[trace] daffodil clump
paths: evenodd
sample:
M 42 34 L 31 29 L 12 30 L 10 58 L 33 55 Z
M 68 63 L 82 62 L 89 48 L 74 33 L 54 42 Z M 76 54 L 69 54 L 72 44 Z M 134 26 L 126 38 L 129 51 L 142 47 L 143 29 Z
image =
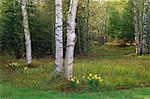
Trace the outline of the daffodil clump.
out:
M 71 88 L 75 89 L 77 86 L 78 84 L 79 86 L 80 81 L 79 83 L 79 79 L 78 79 L 74 76 L 70 78 L 69 77 L 68 81 Z
M 14 69 L 18 66 L 18 63 L 14 62 L 8 62 L 10 63 L 6 64 L 6 67 L 10 67 Z
M 87 77 L 83 76 L 82 78 L 87 80 L 88 82 L 89 88 L 93 90 L 96 89 L 98 89 L 100 85 L 103 80 L 101 77 L 95 74 L 96 75 L 89 74 Z

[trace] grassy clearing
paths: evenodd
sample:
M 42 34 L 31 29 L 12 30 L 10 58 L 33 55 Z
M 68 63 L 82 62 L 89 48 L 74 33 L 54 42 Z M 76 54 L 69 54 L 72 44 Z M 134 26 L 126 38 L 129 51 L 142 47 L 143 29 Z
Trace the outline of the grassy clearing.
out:
M 104 81 L 101 86 L 101 91 L 110 90 L 123 89 L 137 87 L 141 87 L 150 86 L 150 71 L 149 73 L 150 65 L 150 55 L 139 56 L 133 55 L 134 51 L 132 47 L 121 48 L 113 46 L 108 46 L 106 45 L 102 47 L 95 47 L 91 54 L 85 57 L 86 56 L 77 56 L 75 57 L 74 68 L 74 75 L 79 78 L 80 78 L 84 75 L 88 75 L 89 73 L 101 75 L 104 80 Z M 32 63 L 38 66 L 37 68 L 27 69 L 26 72 L 23 68 L 25 67 L 25 63 L 23 59 L 19 60 L 15 60 L 14 58 L 4 57 L 2 57 L 2 62 L 4 64 L 0 66 L 4 68 L 6 63 L 10 60 L 12 61 L 16 61 L 21 65 L 14 72 L 10 69 L 0 69 L 1 71 L 1 82 L 22 87 L 27 87 L 35 89 L 48 90 L 56 90 L 61 87 L 61 88 L 66 86 L 66 82 L 64 81 L 63 74 L 61 78 L 54 78 L 53 75 L 55 67 L 54 66 L 54 59 L 50 58 L 34 59 Z M 87 91 L 87 84 L 81 82 L 80 85 L 82 91 Z
M 8 85 L 1 85 L 0 87 L 1 91 L 0 89 L 0 95 L 1 99 L 27 99 L 28 96 L 28 99 L 57 99 L 55 98 L 60 99 L 149 99 L 150 97 L 150 88 L 139 88 L 141 89 L 137 88 L 128 90 L 112 91 L 92 93 L 60 93 L 53 91 L 34 90 L 34 89 L 20 87 L 16 87 Z

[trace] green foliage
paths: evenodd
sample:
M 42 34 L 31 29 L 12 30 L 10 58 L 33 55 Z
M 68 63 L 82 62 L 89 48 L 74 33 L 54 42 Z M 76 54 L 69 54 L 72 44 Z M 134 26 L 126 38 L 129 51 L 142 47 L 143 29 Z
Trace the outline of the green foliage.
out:
M 41 1 L 31 0 L 27 0 L 27 8 L 31 35 L 32 45 L 32 53 L 34 57 L 37 57 L 49 55 L 55 55 L 55 1 L 53 0 L 46 1 L 48 0 Z M 2 0 L 0 8 L 0 32 L 1 40 L 0 45 L 2 53 L 3 52 L 5 52 L 11 55 L 15 55 L 18 59 L 25 56 L 24 37 L 22 22 L 21 7 L 20 1 L 16 0 Z M 76 26 L 77 42 L 75 48 L 75 55 L 78 54 L 82 54 L 87 55 L 90 51 L 91 53 L 91 48 L 95 46 L 99 40 L 100 39 L 98 39 L 102 30 L 102 22 L 103 18 L 102 9 L 102 4 L 97 2 L 98 1 L 80 0 L 77 12 L 76 21 Z M 115 0 L 111 1 L 108 1 L 104 3 L 104 8 L 109 10 L 106 12 L 107 18 L 106 33 L 103 35 L 108 36 L 105 38 L 117 38 L 124 41 L 125 42 L 133 42 L 134 40 L 134 35 L 132 9 L 132 4 L 131 0 Z M 64 52 L 65 54 L 67 29 L 66 30 L 67 22 L 67 13 L 69 9 L 69 6 L 70 0 L 63 0 L 63 36 Z M 149 18 L 148 21 L 147 45 L 146 45 L 148 49 L 150 45 L 149 41 L 150 35 L 149 37 L 150 32 L 149 27 Z
M 9 53 L 14 54 L 19 58 L 23 52 L 24 48 L 22 47 L 24 43 L 22 28 L 21 15 L 20 5 L 18 1 L 10 0 L 12 1 L 8 0 L 4 0 L 2 3 L 2 11 L 1 16 L 2 14 L 1 23 L 1 46 L 2 50 L 8 51 Z
M 74 76 L 68 79 L 69 85 L 72 89 L 75 89 L 79 83 L 79 79 L 78 79 Z
M 17 69 L 15 68 L 19 65 L 15 62 L 8 62 L 10 63 L 6 64 L 6 67 L 11 67 L 9 68 Z
M 2 4 L 2 11 L 1 16 L 2 14 L 1 23 L 1 41 L 2 51 L 4 51 L 10 54 L 10 55 L 14 55 L 18 58 L 24 57 L 25 49 L 24 42 L 24 36 L 22 22 L 21 6 L 19 1 L 15 0 L 4 0 Z M 50 30 L 54 30 L 54 23 L 50 22 L 50 17 L 49 19 L 50 14 L 47 14 L 45 11 L 53 12 L 53 10 L 48 8 L 50 7 L 48 6 L 46 6 L 50 3 L 47 1 L 42 2 L 46 4 L 42 5 L 35 4 L 35 1 L 31 1 L 29 0 L 27 3 L 27 7 L 29 22 L 30 30 L 31 34 L 32 46 L 32 52 L 34 56 L 38 56 L 51 55 L 55 52 L 52 52 L 52 51 L 54 44 L 51 46 L 54 41 L 50 38 L 54 38 L 52 34 L 54 34 L 54 31 L 50 31 Z M 40 8 L 42 7 L 42 9 Z M 53 13 L 52 15 L 54 15 Z
M 134 41 L 134 30 L 133 17 L 132 6 L 132 2 L 133 1 L 129 0 L 127 4 L 124 8 L 124 11 L 122 16 L 121 25 L 121 29 L 120 29 L 122 33 L 123 34 L 119 35 L 119 38 L 124 40 L 125 41 Z
M 87 81 L 88 83 L 89 89 L 95 91 L 99 90 L 100 86 L 100 84 L 103 80 L 100 76 L 96 75 L 89 74 L 87 77 Z M 84 77 L 83 76 L 83 78 L 84 78 Z
M 120 25 L 121 21 L 119 12 L 116 10 L 116 7 L 115 9 L 112 5 L 110 8 L 109 6 L 108 16 L 109 14 L 109 18 L 108 25 L 109 23 L 107 32 L 110 37 L 115 38 L 116 37 L 117 39 L 118 35 L 117 33 L 120 31 Z

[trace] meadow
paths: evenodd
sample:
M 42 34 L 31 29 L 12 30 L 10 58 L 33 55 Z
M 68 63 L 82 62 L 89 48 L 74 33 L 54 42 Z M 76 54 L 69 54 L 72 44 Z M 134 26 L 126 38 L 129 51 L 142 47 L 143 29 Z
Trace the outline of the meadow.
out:
M 95 99 L 99 97 L 104 98 L 115 98 L 121 99 L 125 98 L 125 99 L 133 97 L 134 98 L 142 98 L 146 99 L 150 98 L 150 71 L 149 73 L 150 65 L 150 54 L 140 56 L 134 54 L 133 55 L 134 51 L 133 47 L 120 47 L 109 45 L 102 46 L 95 46 L 91 53 L 86 56 L 75 56 L 74 69 L 73 67 L 74 76 L 81 80 L 76 89 L 72 90 L 72 89 L 68 87 L 68 83 L 64 78 L 64 74 L 62 71 L 61 77 L 55 77 L 54 74 L 55 67 L 54 62 L 54 58 L 50 57 L 40 58 L 33 58 L 33 64 L 34 68 L 29 68 L 25 69 L 26 65 L 24 59 L 17 60 L 11 56 L 1 56 L 1 66 L 0 68 L 1 76 L 0 78 L 1 88 L 0 94 L 2 98 L 12 99 L 16 99 L 20 97 L 24 97 L 24 98 L 28 95 L 33 99 L 43 98 L 54 97 L 62 98 L 68 96 L 67 98 L 86 98 L 95 97 Z M 103 82 L 101 83 L 98 91 L 94 91 L 89 89 L 87 83 L 82 82 L 82 76 L 86 76 L 90 74 L 95 74 L 99 75 L 103 78 Z M 15 70 L 11 68 L 4 66 L 11 61 L 16 62 L 19 64 Z

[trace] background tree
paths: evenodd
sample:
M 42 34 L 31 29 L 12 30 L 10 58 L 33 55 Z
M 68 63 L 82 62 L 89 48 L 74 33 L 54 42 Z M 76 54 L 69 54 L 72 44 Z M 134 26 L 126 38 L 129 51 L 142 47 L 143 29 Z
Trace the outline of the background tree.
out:
M 27 64 L 31 64 L 32 60 L 32 56 L 31 51 L 32 50 L 31 47 L 31 40 L 29 26 L 28 20 L 28 16 L 26 8 L 26 0 L 22 0 L 21 4 L 22 3 L 21 9 L 22 7 L 22 12 L 23 22 L 23 26 L 25 38 L 26 54 L 26 60 Z
M 104 13 L 106 16 L 106 7 L 107 9 L 106 33 L 103 33 L 106 37 L 107 44 L 112 44 L 116 41 L 125 45 L 134 42 L 134 27 L 133 12 L 132 8 L 133 8 L 132 0 L 106 0 L 104 4 L 102 2 L 98 5 L 97 0 L 79 0 L 76 21 L 77 22 L 76 27 L 77 41 L 75 47 L 75 56 L 82 55 L 86 55 L 86 56 L 90 53 L 95 49 L 99 42 L 99 34 L 98 27 L 100 31 L 102 31 L 104 20 L 104 16 L 102 13 L 104 8 Z M 32 57 L 44 57 L 55 56 L 55 17 L 56 19 L 55 10 L 55 0 L 27 0 L 27 10 L 30 30 L 32 42 Z M 0 9 L 0 30 L 1 42 L 0 47 L 1 45 L 1 53 L 6 54 L 20 58 L 25 57 L 25 47 L 24 43 L 25 41 L 23 32 L 21 8 L 21 4 L 20 0 L 1 0 L 0 5 L 1 3 Z M 62 0 L 63 6 L 62 13 L 63 11 L 63 43 L 64 47 L 63 53 L 65 54 L 66 49 L 67 35 L 67 14 L 69 7 L 70 0 Z M 146 37 L 146 43 L 145 48 L 146 46 L 145 52 L 148 49 L 150 44 L 149 41 L 150 36 L 149 35 L 149 17 L 147 18 L 147 28 L 148 26 Z M 143 16 L 140 18 L 139 13 L 139 0 L 137 0 L 136 10 L 138 22 L 143 18 Z M 143 3 L 142 15 L 144 15 L 144 5 Z M 139 32 L 139 25 L 138 30 Z
M 134 41 L 134 26 L 133 21 L 134 23 L 133 17 L 132 2 L 133 1 L 129 0 L 125 6 L 124 9 L 123 14 L 121 18 L 121 25 L 120 26 L 121 34 L 118 35 L 120 39 L 121 39 L 125 42 L 123 43 L 127 42 L 131 43 L 131 46 Z
M 0 36 L 1 42 L 1 51 L 4 51 L 2 52 L 7 53 L 11 55 L 15 55 L 17 58 L 21 58 L 24 52 L 24 36 L 22 30 L 23 29 L 22 24 L 21 17 L 22 19 L 21 11 L 21 7 L 20 2 L 19 2 L 16 0 L 4 0 L 0 3 L 2 3 L 1 10 L 1 16 L 0 20 L 1 26 L 0 28 L 1 32 Z

